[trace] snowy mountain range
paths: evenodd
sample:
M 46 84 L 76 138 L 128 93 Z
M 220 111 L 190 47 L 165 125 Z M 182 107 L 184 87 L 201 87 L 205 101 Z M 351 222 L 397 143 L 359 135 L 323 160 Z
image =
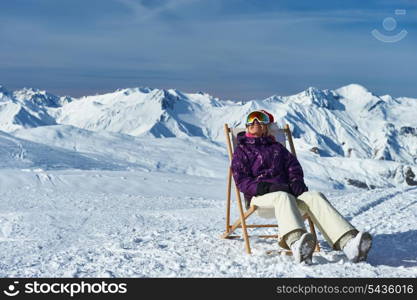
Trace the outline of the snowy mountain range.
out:
M 138 88 L 120 89 L 112 93 L 78 98 L 56 96 L 43 91 L 28 88 L 11 92 L 0 85 L 0 130 L 5 132 L 0 139 L 12 136 L 52 147 L 57 147 L 83 155 L 98 155 L 105 158 L 106 164 L 111 161 L 122 167 L 131 166 L 153 170 L 148 166 L 167 165 L 162 161 L 144 162 L 145 153 L 130 153 L 139 145 L 153 145 L 145 155 L 151 157 L 152 148 L 163 149 L 160 143 L 193 144 L 208 148 L 213 147 L 219 150 L 214 156 L 226 162 L 223 125 L 242 126 L 245 115 L 255 109 L 265 109 L 274 114 L 278 124 L 288 123 L 293 131 L 296 148 L 302 159 L 321 164 L 324 158 L 343 158 L 350 162 L 357 158 L 364 168 L 368 159 L 396 163 L 396 168 L 385 171 L 384 176 L 400 176 L 399 182 L 406 182 L 412 176 L 417 160 L 417 122 L 414 115 L 417 110 L 417 99 L 401 97 L 395 98 L 388 95 L 377 96 L 359 84 L 352 84 L 333 90 L 322 90 L 311 87 L 293 96 L 275 96 L 247 101 L 222 100 L 205 93 L 184 93 L 174 89 L 156 89 L 144 87 Z M 179 165 L 174 168 L 184 173 L 186 168 Z M 358 175 L 352 174 L 349 180 L 356 180 Z M 158 138 L 175 138 L 164 141 Z M 191 165 L 199 165 L 194 160 Z M 75 163 L 74 168 L 80 167 Z

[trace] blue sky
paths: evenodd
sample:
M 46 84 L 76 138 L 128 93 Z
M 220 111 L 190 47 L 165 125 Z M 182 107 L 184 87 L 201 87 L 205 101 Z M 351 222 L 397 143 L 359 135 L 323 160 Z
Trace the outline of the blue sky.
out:
M 59 95 L 79 96 L 107 92 L 120 88 L 142 86 L 161 88 L 176 88 L 185 92 L 203 91 L 224 99 L 244 100 L 267 97 L 274 94 L 287 95 L 299 92 L 310 86 L 333 89 L 351 83 L 359 83 L 378 94 L 417 97 L 417 1 L 411 0 L 329 0 L 321 1 L 299 0 L 94 0 L 2 0 L 0 12 L 0 84 L 11 90 L 24 87 L 32 87 L 46 90 Z M 385 43 L 373 37 L 371 33 L 375 28 L 388 37 L 394 35 L 405 29 L 409 34 L 397 43 Z M 383 20 L 390 17 L 398 21 L 395 29 L 388 31 L 383 26 Z M 406 9 L 406 15 L 395 15 L 395 9 Z

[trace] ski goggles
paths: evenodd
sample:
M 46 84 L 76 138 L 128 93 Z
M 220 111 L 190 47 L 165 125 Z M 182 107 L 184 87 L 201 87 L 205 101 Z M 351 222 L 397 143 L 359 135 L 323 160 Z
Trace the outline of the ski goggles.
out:
M 260 111 L 256 111 L 252 112 L 247 116 L 246 123 L 247 126 L 253 124 L 255 120 L 257 120 L 259 124 L 268 124 L 270 123 L 270 119 L 268 115 Z

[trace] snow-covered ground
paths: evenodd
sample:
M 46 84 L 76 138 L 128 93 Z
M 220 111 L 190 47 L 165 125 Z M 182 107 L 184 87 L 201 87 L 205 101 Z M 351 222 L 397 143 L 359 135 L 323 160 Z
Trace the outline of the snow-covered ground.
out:
M 333 91 L 310 88 L 296 95 L 285 97 L 276 96 L 242 103 L 220 100 L 203 93 L 185 94 L 178 91 L 143 88 L 119 90 L 113 93 L 76 99 L 55 96 L 41 91 L 29 89 L 12 92 L 0 87 L 0 276 L 5 277 L 323 277 L 417 277 L 417 187 L 414 175 L 417 171 L 417 124 L 414 117 L 417 99 L 374 95 L 359 85 L 350 85 Z M 358 229 L 369 231 L 375 239 L 367 263 L 351 264 L 341 252 L 331 250 L 319 233 L 322 252 L 314 254 L 312 266 L 295 265 L 291 257 L 265 254 L 269 250 L 279 249 L 276 240 L 252 237 L 252 255 L 245 254 L 243 240 L 225 240 L 220 238 L 225 229 L 226 184 L 228 161 L 222 125 L 239 126 L 248 111 L 263 108 L 272 111 L 279 123 L 288 122 L 293 130 L 295 146 L 310 190 L 322 191 L 339 211 Z M 232 219 L 237 219 L 237 208 L 232 206 Z M 277 234 L 276 229 L 265 229 L 262 233 Z M 254 216 L 256 222 L 272 223 Z
M 366 263 L 353 264 L 347 261 L 342 252 L 331 250 L 320 235 L 323 251 L 314 255 L 312 266 L 294 264 L 291 257 L 266 255 L 266 250 L 279 249 L 276 240 L 252 238 L 252 256 L 245 253 L 242 240 L 226 240 L 219 238 L 225 227 L 225 178 L 216 178 L 188 175 L 177 176 L 171 173 L 132 171 L 86 171 L 76 170 L 50 171 L 34 170 L 30 171 L 4 170 L 0 172 L 0 276 L 5 277 L 108 277 L 317 277 L 417 277 L 417 187 L 389 188 L 365 191 L 351 190 L 324 192 L 332 202 L 357 228 L 367 230 L 374 235 L 374 245 Z M 232 211 L 233 219 L 237 217 L 235 205 Z M 271 222 L 255 217 L 254 221 Z M 275 228 L 262 231 L 275 233 Z

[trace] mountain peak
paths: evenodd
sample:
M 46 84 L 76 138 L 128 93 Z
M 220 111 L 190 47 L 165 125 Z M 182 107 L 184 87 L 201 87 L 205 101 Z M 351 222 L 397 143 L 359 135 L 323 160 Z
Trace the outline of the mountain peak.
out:
M 16 96 L 20 98 L 24 97 L 29 98 L 33 97 L 34 96 L 45 96 L 49 94 L 44 90 L 40 90 L 35 88 L 27 88 L 25 87 L 19 90 L 16 90 L 12 93 Z
M 352 84 L 348 84 L 341 87 L 339 88 L 347 88 L 351 89 L 360 90 L 368 91 L 368 89 L 364 86 L 360 84 L 356 83 L 350 83 Z
M 320 92 L 321 90 L 313 86 L 308 87 L 305 91 L 312 92 L 312 93 L 316 92 Z
M 322 90 L 315 87 L 308 87 L 306 90 L 293 96 L 289 96 L 288 98 L 297 103 L 305 105 L 313 105 L 319 107 L 330 109 L 340 109 L 340 105 L 337 100 L 337 98 L 333 91 L 325 89 L 326 90 Z
M 147 94 L 155 90 L 154 88 L 146 87 L 135 87 L 131 88 L 123 88 L 115 90 L 115 92 L 109 94 L 118 93 L 124 93 L 125 95 L 129 95 L 134 93 L 138 93 Z
M 368 89 L 363 86 L 359 84 L 348 84 L 350 85 L 343 86 L 335 90 L 336 92 L 346 98 L 363 98 L 363 96 L 368 96 L 373 94 L 368 90 Z
M 315 98 L 319 98 L 325 96 L 325 95 L 323 91 L 315 87 L 308 87 L 304 92 L 306 96 L 309 96 Z
M 29 88 L 22 88 L 24 89 L 14 91 L 13 94 L 14 98 L 20 102 L 29 102 L 34 104 L 35 105 L 54 107 L 58 107 L 61 106 L 59 97 L 56 96 L 52 94 L 47 93 L 46 91 L 37 89 Z

